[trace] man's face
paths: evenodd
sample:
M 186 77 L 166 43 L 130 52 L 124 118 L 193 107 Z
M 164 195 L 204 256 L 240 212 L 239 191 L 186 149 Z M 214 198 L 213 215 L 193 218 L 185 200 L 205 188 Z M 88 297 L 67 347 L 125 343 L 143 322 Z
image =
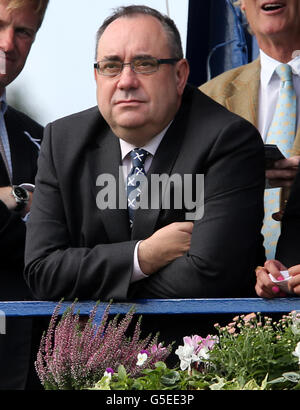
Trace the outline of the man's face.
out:
M 300 42 L 300 0 L 242 0 L 241 8 L 245 11 L 247 19 L 253 32 L 257 36 L 258 41 L 263 38 L 298 38 Z
M 9 3 L 9 0 L 0 0 L 0 62 L 1 66 L 0 75 L 0 94 L 2 94 L 4 88 L 14 80 L 20 73 L 24 66 L 40 22 L 40 17 L 34 10 L 32 6 L 27 6 L 14 10 L 6 10 Z
M 99 74 L 95 70 L 95 76 L 97 84 L 97 97 L 99 110 L 117 136 L 133 143 L 137 141 L 135 136 L 139 136 L 141 144 L 145 143 L 167 126 L 177 112 L 188 75 L 188 66 L 186 60 L 181 60 L 174 65 L 165 64 L 160 66 L 158 71 L 150 74 L 138 74 L 132 71 L 129 66 L 125 66 L 120 74 L 114 77 L 107 77 Z M 107 27 L 99 41 L 97 61 L 109 59 L 116 59 L 126 63 L 139 56 L 150 56 L 158 59 L 174 57 L 171 53 L 166 33 L 158 20 L 150 16 L 139 15 L 129 18 L 125 17 L 117 19 Z M 131 140 L 132 136 L 135 141 Z

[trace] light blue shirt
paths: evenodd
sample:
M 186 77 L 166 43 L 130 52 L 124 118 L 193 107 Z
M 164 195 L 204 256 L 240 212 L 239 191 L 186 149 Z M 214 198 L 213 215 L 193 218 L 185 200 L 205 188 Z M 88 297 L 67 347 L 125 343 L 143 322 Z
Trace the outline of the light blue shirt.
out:
M 0 135 L 4 149 L 9 169 L 10 173 L 10 179 L 12 179 L 12 167 L 11 154 L 8 135 L 7 132 L 6 125 L 5 127 L 4 115 L 7 109 L 6 95 L 5 90 L 0 99 Z

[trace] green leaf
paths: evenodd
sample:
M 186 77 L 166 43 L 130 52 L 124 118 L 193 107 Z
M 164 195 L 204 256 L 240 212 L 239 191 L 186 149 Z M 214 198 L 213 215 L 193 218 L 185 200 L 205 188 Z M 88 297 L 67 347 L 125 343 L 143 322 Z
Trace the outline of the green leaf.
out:
M 295 372 L 285 372 L 287 373 L 283 373 L 283 375 L 282 375 L 285 379 L 294 383 L 298 383 L 300 380 L 300 374 Z
M 122 365 L 121 364 L 118 368 L 118 377 L 121 382 L 121 380 L 124 381 L 126 379 L 127 375 L 125 367 Z
M 160 361 L 155 363 L 155 367 L 158 369 L 166 370 L 167 368 L 166 364 L 163 362 Z
M 226 384 L 226 380 L 223 378 L 221 378 L 217 376 L 217 381 L 218 379 L 217 383 L 212 384 L 209 386 L 210 390 L 222 390 L 223 388 Z
M 173 385 L 180 380 L 180 376 L 178 372 L 176 371 L 170 371 L 169 373 L 161 377 L 161 381 L 164 385 L 169 386 Z
M 279 377 L 279 378 L 274 379 L 268 382 L 268 384 L 272 384 L 281 383 L 285 382 L 287 380 L 283 377 Z

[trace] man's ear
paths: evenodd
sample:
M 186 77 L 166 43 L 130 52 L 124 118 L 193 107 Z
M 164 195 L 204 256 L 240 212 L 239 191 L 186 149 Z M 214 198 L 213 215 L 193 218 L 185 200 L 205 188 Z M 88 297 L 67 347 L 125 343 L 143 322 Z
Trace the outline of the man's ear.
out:
M 182 95 L 186 85 L 189 76 L 190 70 L 188 61 L 185 59 L 181 59 L 180 61 L 176 63 L 176 68 L 175 66 L 176 71 L 175 73 L 176 77 L 177 87 L 178 94 L 181 96 Z

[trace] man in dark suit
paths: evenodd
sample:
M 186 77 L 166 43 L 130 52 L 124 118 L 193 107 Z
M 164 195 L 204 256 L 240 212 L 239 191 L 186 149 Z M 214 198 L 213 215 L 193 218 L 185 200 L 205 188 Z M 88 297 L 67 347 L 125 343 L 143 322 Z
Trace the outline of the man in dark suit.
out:
M 186 85 L 189 72 L 188 63 L 183 57 L 179 34 L 172 20 L 147 7 L 133 6 L 120 9 L 104 22 L 98 33 L 95 75 L 99 106 L 54 122 L 46 127 L 39 163 L 34 201 L 28 226 L 25 256 L 25 276 L 35 296 L 42 299 L 79 299 L 124 300 L 141 297 L 159 298 L 249 296 L 254 291 L 254 270 L 258 261 L 263 259 L 260 231 L 263 216 L 264 164 L 263 144 L 257 131 L 250 123 L 231 113 L 195 88 Z M 135 211 L 132 228 L 129 221 L 130 216 L 124 204 L 126 177 L 136 158 L 146 155 L 143 171 L 147 173 L 149 191 L 144 188 L 141 196 L 148 192 L 148 206 L 140 207 Z M 173 177 L 173 183 L 165 191 L 153 188 L 155 176 Z M 204 175 L 204 214 L 201 207 L 201 185 L 195 176 Z M 180 199 L 192 193 L 195 204 L 193 209 Z M 145 149 L 133 152 L 135 157 L 131 162 L 131 149 Z M 165 199 L 167 193 L 171 194 L 170 204 Z M 102 206 L 107 199 L 109 207 Z
M 24 257 L 26 222 L 30 209 L 34 186 L 34 181 L 37 169 L 37 161 L 43 130 L 41 126 L 24 114 L 7 105 L 5 90 L 8 85 L 16 78 L 23 68 L 37 31 L 41 24 L 49 0 L 0 0 L 0 49 L 1 53 L 0 60 L 1 65 L 0 82 L 0 144 L 1 148 L 0 163 L 0 239 L 1 243 L 0 254 L 1 259 L 0 299 L 7 301 L 28 299 L 32 297 L 22 274 L 24 267 Z M 25 389 L 28 379 L 31 350 L 32 320 L 6 318 L 6 333 L 0 335 L 0 389 Z

